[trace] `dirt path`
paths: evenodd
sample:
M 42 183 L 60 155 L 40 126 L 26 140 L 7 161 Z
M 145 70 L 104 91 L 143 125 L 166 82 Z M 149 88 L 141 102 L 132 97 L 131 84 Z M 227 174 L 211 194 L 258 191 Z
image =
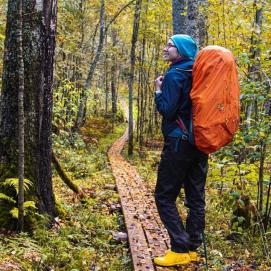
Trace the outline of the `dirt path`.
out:
M 166 232 L 160 221 L 154 201 L 153 192 L 146 188 L 144 182 L 137 172 L 135 168 L 124 159 L 121 155 L 124 145 L 128 138 L 128 128 L 120 139 L 116 141 L 108 152 L 109 159 L 110 161 L 120 197 L 126 225 L 133 262 L 135 271 L 145 271 L 156 270 L 163 271 L 172 269 L 156 267 L 153 264 L 153 257 L 163 254 L 168 248 L 168 240 Z M 127 106 L 123 101 L 123 107 L 127 113 Z

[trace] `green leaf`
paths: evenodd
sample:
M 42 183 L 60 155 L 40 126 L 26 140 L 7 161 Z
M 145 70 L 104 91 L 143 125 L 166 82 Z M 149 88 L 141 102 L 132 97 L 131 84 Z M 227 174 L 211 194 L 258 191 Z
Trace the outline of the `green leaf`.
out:
M 229 194 L 235 199 L 239 199 L 240 198 L 240 194 L 237 192 L 233 192 Z
M 17 195 L 18 194 L 19 188 L 19 183 L 18 178 L 9 178 L 7 179 L 0 185 L 5 186 L 13 187 L 16 191 Z M 29 190 L 32 185 L 32 182 L 28 179 L 24 179 L 24 190 L 27 191 Z
M 12 198 L 2 193 L 0 193 L 0 199 L 3 200 L 7 201 L 14 204 L 17 202 Z
M 19 208 L 15 207 L 11 210 L 10 211 L 11 216 L 12 214 L 12 217 L 18 219 L 18 209 Z
M 37 209 L 37 208 L 34 201 L 25 201 L 24 204 L 24 208 L 32 208 Z
M 36 209 L 35 203 L 32 201 L 27 201 L 25 202 L 24 203 L 24 215 L 26 214 L 28 209 L 32 208 Z M 15 207 L 11 209 L 9 213 L 13 216 L 11 217 L 18 219 L 18 209 L 19 208 Z
M 245 221 L 245 218 L 241 216 L 237 218 L 239 223 L 241 223 Z
M 232 225 L 232 230 L 237 230 L 238 228 L 238 222 L 234 222 Z
M 245 205 L 244 201 L 240 199 L 239 198 L 239 202 L 242 207 L 246 206 Z

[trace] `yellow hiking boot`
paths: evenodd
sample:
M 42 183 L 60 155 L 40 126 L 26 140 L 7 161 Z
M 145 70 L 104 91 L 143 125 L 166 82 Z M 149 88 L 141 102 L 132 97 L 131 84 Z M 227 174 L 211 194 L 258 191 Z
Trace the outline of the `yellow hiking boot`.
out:
M 189 251 L 189 255 L 191 262 L 195 262 L 199 261 L 199 257 L 196 251 Z
M 154 258 L 154 263 L 157 265 L 168 267 L 178 265 L 184 265 L 190 263 L 190 258 L 188 253 L 177 253 L 170 250 L 166 252 L 165 256 L 159 257 Z

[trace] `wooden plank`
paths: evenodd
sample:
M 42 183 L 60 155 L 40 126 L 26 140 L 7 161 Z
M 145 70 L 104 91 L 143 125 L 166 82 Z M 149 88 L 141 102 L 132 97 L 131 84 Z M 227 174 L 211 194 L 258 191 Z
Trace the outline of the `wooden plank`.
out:
M 121 201 L 122 208 L 125 220 L 126 227 L 128 234 L 129 243 L 133 261 L 134 269 L 136 271 L 154 271 L 155 269 L 152 262 L 148 248 L 148 244 L 143 231 L 141 223 L 136 219 L 137 210 L 134 202 L 131 196 L 127 192 L 127 187 L 125 187 L 125 183 L 122 176 L 117 172 L 113 170 L 113 173 L 116 179 L 117 186 Z

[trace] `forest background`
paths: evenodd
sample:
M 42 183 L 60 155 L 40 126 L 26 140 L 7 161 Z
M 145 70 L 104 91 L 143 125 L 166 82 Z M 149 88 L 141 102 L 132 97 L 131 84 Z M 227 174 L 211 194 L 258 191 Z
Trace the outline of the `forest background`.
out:
M 1 180 L 1 213 L 0 219 L 3 230 L 0 251 L 0 262 L 6 269 L 10 263 L 15 268 L 24 268 L 28 270 L 54 270 L 88 270 L 87 266 L 91 265 L 98 270 L 130 270 L 131 259 L 125 243 L 119 244 L 113 237 L 115 231 L 124 230 L 121 213 L 115 212 L 108 216 L 109 209 L 118 204 L 118 194 L 112 191 L 104 192 L 108 183 L 115 184 L 106 157 L 106 150 L 125 128 L 124 114 L 119 102 L 123 98 L 129 105 L 129 143 L 125 151 L 130 162 L 136 165 L 150 187 L 154 185 L 162 138 L 160 130 L 160 117 L 154 106 L 154 79 L 168 68 L 162 60 L 162 50 L 168 38 L 174 33 L 189 33 L 198 41 L 201 47 L 214 44 L 224 46 L 232 51 L 237 61 L 241 90 L 241 125 L 233 143 L 211 156 L 208 180 L 207 215 L 207 238 L 213 270 L 227 270 L 226 258 L 251 266 L 258 270 L 269 270 L 270 263 L 271 177 L 270 149 L 271 113 L 271 8 L 270 1 L 259 0 L 159 1 L 153 0 L 121 1 L 85 1 L 58 0 L 53 100 L 52 133 L 55 158 L 74 181 L 70 186 L 73 191 L 68 192 L 55 169 L 53 176 L 56 210 L 40 210 L 40 203 L 35 205 L 30 186 L 33 181 L 26 182 L 26 211 L 28 233 L 17 234 L 12 231 L 17 224 L 18 210 L 15 206 L 17 194 L 13 180 Z M 7 1 L 0 0 L 0 68 L 2 74 L 6 32 Z M 46 212 L 52 216 L 58 213 L 58 219 L 49 233 L 43 216 L 39 214 Z M 81 194 L 88 194 L 87 199 Z M 79 196 L 74 197 L 73 192 Z

